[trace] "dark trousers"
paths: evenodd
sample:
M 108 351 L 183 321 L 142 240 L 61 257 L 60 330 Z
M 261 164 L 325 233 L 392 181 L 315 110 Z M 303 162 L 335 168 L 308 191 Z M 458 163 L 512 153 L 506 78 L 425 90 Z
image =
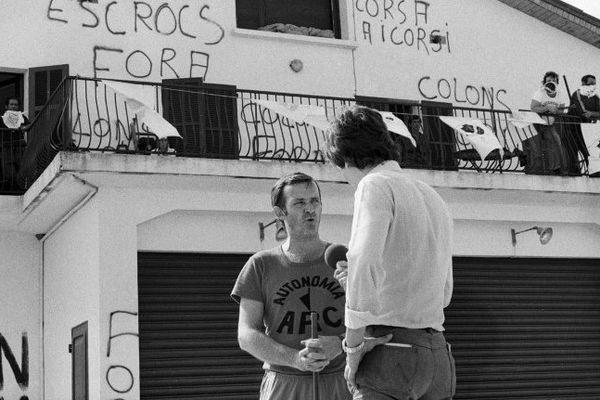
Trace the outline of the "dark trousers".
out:
M 454 358 L 442 332 L 431 329 L 414 329 L 380 326 L 368 326 L 366 335 L 377 337 L 393 332 L 393 338 L 390 343 L 376 347 L 363 358 L 356 375 L 356 381 L 358 388 L 353 394 L 354 400 L 442 400 L 451 399 L 455 392 L 456 379 Z M 394 346 L 393 343 L 403 344 L 411 346 Z

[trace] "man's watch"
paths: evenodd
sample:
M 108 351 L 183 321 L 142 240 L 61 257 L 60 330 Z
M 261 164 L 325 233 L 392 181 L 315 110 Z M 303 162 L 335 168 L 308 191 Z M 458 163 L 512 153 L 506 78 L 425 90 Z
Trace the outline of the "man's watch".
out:
M 365 342 L 363 341 L 358 345 L 354 347 L 348 347 L 347 344 L 345 337 L 342 341 L 342 349 L 345 353 L 350 354 L 352 354 L 357 353 L 362 351 L 365 345 Z

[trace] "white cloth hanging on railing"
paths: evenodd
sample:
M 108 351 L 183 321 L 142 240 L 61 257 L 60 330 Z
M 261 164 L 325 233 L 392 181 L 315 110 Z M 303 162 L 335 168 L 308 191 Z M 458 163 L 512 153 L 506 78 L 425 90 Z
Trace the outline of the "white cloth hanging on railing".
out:
M 481 160 L 484 160 L 493 150 L 498 149 L 500 154 L 500 159 L 504 157 L 504 152 L 497 138 L 491 128 L 486 125 L 481 121 L 477 119 L 445 116 L 439 116 L 440 120 L 458 132 L 470 143 L 480 156 Z
M 253 102 L 263 107 L 273 111 L 282 116 L 301 124 L 306 123 L 324 131 L 328 128 L 330 123 L 326 115 L 326 111 L 324 107 L 316 105 L 299 104 L 257 99 L 252 99 Z
M 395 116 L 392 112 L 384 111 L 379 111 L 389 131 L 398 135 L 406 138 L 412 142 L 413 146 L 417 147 L 416 141 L 407 128 L 403 121 Z
M 327 116 L 325 107 L 318 105 L 297 104 L 257 99 L 252 99 L 253 102 L 263 107 L 273 111 L 284 117 L 299 123 L 306 123 L 324 131 L 328 129 L 331 123 Z M 409 139 L 416 148 L 416 142 L 403 122 L 392 113 L 390 112 L 379 111 L 389 131 Z
M 582 133 L 589 155 L 589 161 L 588 170 L 590 175 L 600 172 L 600 123 L 582 123 L 581 126 Z
M 181 138 L 181 136 L 175 127 L 165 119 L 157 112 L 152 108 L 148 106 L 138 99 L 128 95 L 123 91 L 127 90 L 116 82 L 104 80 L 102 82 L 108 87 L 113 90 L 116 95 L 127 104 L 128 109 L 137 116 L 137 121 L 141 129 L 145 126 L 149 132 L 153 133 L 157 138 L 161 139 L 169 137 L 177 137 Z
M 548 122 L 542 118 L 536 113 L 532 111 L 517 111 L 511 109 L 511 115 L 508 119 L 508 123 L 519 129 L 522 129 L 534 124 L 548 125 Z

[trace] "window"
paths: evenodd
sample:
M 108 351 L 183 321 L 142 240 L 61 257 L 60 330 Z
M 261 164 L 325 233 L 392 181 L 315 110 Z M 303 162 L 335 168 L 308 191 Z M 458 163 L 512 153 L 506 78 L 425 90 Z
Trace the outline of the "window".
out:
M 301 33 L 312 36 L 330 37 L 341 38 L 338 0 L 236 0 L 237 28 L 257 29 L 269 31 Z

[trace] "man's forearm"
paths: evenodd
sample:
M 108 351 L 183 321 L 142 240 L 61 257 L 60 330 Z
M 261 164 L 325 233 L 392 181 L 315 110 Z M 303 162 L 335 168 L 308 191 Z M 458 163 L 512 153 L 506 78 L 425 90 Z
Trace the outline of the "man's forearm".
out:
M 240 348 L 260 360 L 271 364 L 282 365 L 298 369 L 298 354 L 299 350 L 289 347 L 277 342 L 262 332 L 254 329 L 247 329 L 240 333 L 238 337 Z

